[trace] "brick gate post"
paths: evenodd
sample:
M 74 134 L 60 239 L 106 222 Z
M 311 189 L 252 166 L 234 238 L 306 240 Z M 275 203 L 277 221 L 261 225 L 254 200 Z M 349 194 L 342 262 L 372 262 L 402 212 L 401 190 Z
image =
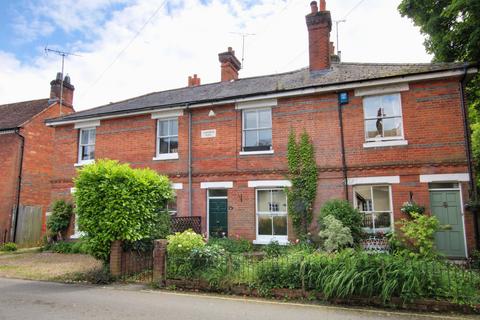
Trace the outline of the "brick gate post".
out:
M 120 240 L 116 240 L 111 243 L 110 261 L 110 271 L 111 275 L 116 277 L 121 275 L 121 271 L 122 249 L 122 242 Z
M 153 261 L 153 282 L 158 284 L 160 286 L 164 286 L 166 278 L 166 267 L 167 251 L 166 253 L 167 245 L 167 239 L 154 240 Z

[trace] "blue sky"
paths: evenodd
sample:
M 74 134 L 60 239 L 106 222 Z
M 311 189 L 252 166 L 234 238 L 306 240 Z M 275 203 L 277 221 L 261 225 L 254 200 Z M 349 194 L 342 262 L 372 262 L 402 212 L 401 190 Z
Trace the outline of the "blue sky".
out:
M 234 32 L 254 33 L 246 40 L 245 63 L 239 77 L 244 77 L 283 72 L 305 67 L 308 61 L 307 48 L 307 34 L 304 17 L 310 11 L 309 0 L 165 0 L 13 0 L 0 0 L 0 70 L 0 104 L 48 96 L 49 83 L 60 69 L 60 58 L 52 54 L 45 55 L 44 46 L 79 54 L 66 59 L 66 70 L 76 88 L 74 102 L 76 109 L 80 110 L 150 92 L 185 86 L 187 76 L 197 73 L 204 83 L 219 81 L 218 53 L 232 46 L 241 57 L 241 37 Z M 347 22 L 341 24 L 340 33 L 343 60 L 359 62 L 428 62 L 431 58 L 422 47 L 423 37 L 408 19 L 401 18 L 396 9 L 400 0 L 327 0 L 327 9 L 331 10 L 333 19 L 342 19 L 353 8 L 360 4 L 347 18 Z M 332 42 L 335 38 L 336 30 L 332 30 Z

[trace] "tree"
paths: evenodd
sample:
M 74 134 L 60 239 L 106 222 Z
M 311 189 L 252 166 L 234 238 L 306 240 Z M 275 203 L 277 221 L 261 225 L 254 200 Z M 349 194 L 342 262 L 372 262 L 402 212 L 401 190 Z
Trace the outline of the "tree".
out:
M 456 61 L 480 63 L 480 1 L 476 0 L 403 0 L 398 8 L 401 15 L 409 17 L 426 37 L 424 44 L 428 53 L 434 54 L 434 60 L 440 62 L 452 62 Z M 468 84 L 466 90 L 469 107 L 469 119 L 471 124 L 473 157 L 478 171 L 480 162 L 480 75 L 476 75 Z
M 297 235 L 301 239 L 305 239 L 308 232 L 308 228 L 312 222 L 313 216 L 313 208 L 317 190 L 318 173 L 316 164 L 314 148 L 306 131 L 301 135 L 299 143 L 297 143 L 295 131 L 291 130 L 288 141 L 287 150 L 287 155 L 289 178 L 292 184 L 291 188 L 287 190 L 288 210 L 289 217 L 291 217 L 293 226 Z

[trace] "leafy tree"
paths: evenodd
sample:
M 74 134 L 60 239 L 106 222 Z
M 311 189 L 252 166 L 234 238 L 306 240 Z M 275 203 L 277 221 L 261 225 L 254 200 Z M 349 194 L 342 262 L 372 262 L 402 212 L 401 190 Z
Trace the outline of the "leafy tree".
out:
M 480 62 L 480 1 L 476 0 L 403 0 L 398 8 L 401 15 L 409 17 L 426 37 L 424 44 L 428 52 L 434 54 L 434 60 L 440 62 L 452 62 L 456 61 L 471 62 Z M 466 89 L 469 105 L 469 119 L 471 124 L 473 156 L 479 170 L 480 157 L 480 75 L 476 75 L 469 83 Z
M 49 217 L 47 221 L 47 228 L 51 237 L 52 236 L 55 240 L 62 240 L 64 237 L 70 223 L 71 217 L 73 213 L 73 204 L 69 203 L 62 199 L 59 200 L 56 200 L 53 204 L 52 213 Z
M 291 217 L 293 226 L 298 237 L 303 238 L 307 237 L 308 230 L 313 218 L 313 207 L 316 196 L 318 175 L 314 148 L 307 133 L 303 132 L 297 144 L 295 132 L 292 130 L 289 136 L 287 148 L 288 175 L 292 184 L 291 188 L 287 190 L 288 208 L 289 217 Z
M 127 164 L 120 164 L 116 161 L 110 160 L 100 160 L 94 164 L 88 165 L 79 170 L 78 177 L 74 180 L 76 189 L 75 195 L 77 215 L 79 219 L 79 229 L 86 233 L 86 240 L 92 255 L 108 263 L 111 243 L 116 240 L 123 240 L 129 242 L 133 242 L 149 238 L 158 237 L 159 229 L 167 232 L 168 227 L 162 226 L 169 223 L 168 219 L 164 219 L 165 212 L 160 210 L 174 195 L 167 177 L 158 175 L 155 171 L 148 169 L 133 169 Z

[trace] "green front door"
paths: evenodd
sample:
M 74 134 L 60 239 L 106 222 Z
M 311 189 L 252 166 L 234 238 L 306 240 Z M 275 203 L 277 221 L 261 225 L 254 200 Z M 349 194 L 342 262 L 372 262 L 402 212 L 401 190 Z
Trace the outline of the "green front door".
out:
M 437 232 L 435 238 L 437 250 L 441 253 L 449 257 L 454 257 L 465 258 L 465 250 L 464 231 L 462 215 L 460 204 L 460 193 L 457 189 L 450 191 L 430 191 L 430 201 L 432 214 L 438 218 L 443 229 Z
M 209 197 L 208 200 L 209 227 L 209 235 L 213 237 L 228 237 L 228 226 L 227 211 L 228 213 L 227 198 L 225 197 Z

